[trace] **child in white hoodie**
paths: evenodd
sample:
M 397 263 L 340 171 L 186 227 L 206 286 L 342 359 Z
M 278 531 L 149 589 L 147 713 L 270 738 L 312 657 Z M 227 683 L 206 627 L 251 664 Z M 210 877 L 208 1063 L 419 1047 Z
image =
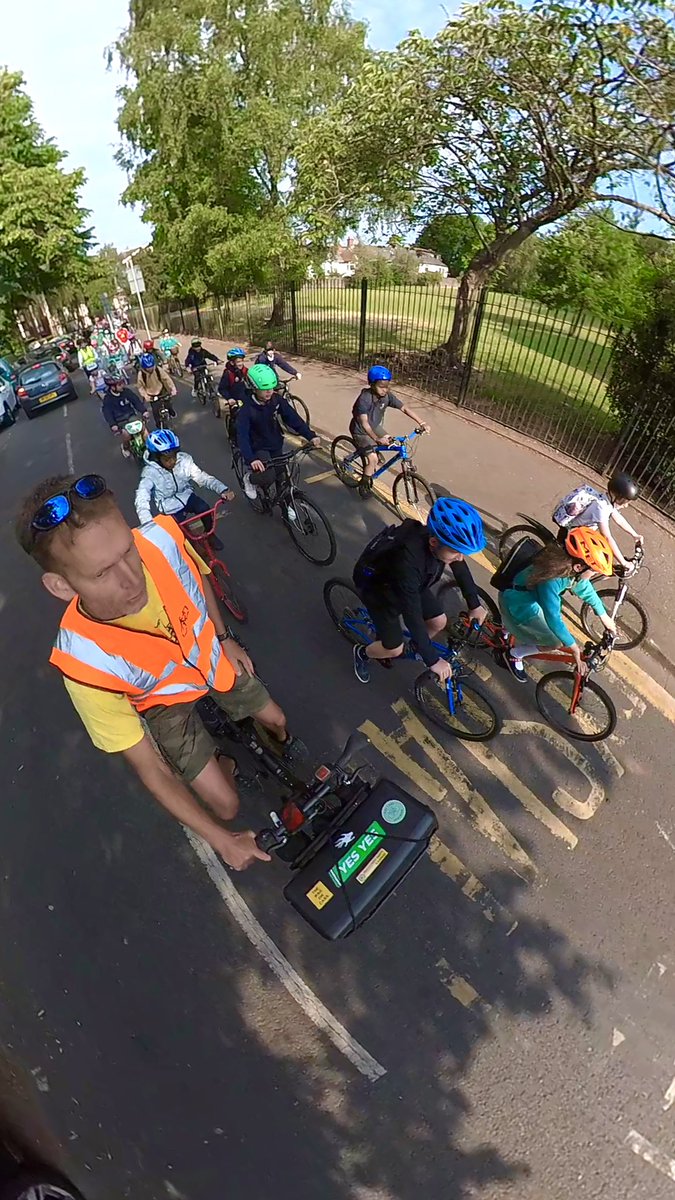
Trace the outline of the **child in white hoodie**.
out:
M 172 516 L 179 523 L 209 511 L 210 506 L 200 497 L 194 493 L 194 484 L 212 491 L 229 501 L 234 500 L 234 494 L 227 485 L 199 468 L 190 455 L 180 449 L 179 439 L 172 430 L 158 429 L 149 434 L 146 444 L 145 463 L 135 498 L 135 506 L 141 525 L 151 521 L 153 502 L 157 512 Z M 209 518 L 204 524 L 206 532 L 210 534 L 213 547 L 217 550 L 224 548 L 214 533 L 213 519 Z

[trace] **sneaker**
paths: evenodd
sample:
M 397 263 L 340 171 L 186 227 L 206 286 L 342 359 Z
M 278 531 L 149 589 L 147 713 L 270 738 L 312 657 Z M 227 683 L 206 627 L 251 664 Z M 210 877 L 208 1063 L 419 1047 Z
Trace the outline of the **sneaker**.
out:
M 308 758 L 308 750 L 305 744 L 298 737 L 289 735 L 286 742 L 282 744 L 281 749 L 282 756 L 286 759 L 292 762 L 303 761 Z
M 220 538 L 214 534 L 211 534 L 209 539 L 213 550 L 217 552 L 223 551 L 224 545 Z
M 126 459 L 131 458 L 131 451 L 126 447 L 122 445 L 121 450 L 122 456 Z
M 286 508 L 286 517 L 290 522 L 297 523 L 297 516 L 296 512 L 292 506 L 288 505 Z
M 258 498 L 258 492 L 256 487 L 252 481 L 250 473 L 247 473 L 244 477 L 243 485 L 245 494 L 249 500 L 254 501 Z
M 523 683 L 527 682 L 527 674 L 524 668 L 522 660 L 517 660 L 509 653 L 504 655 L 504 664 L 518 682 Z
M 369 497 L 372 491 L 372 483 L 369 478 L 361 481 L 357 490 L 360 498 L 365 499 Z
M 370 682 L 370 669 L 369 660 L 366 655 L 365 651 L 365 647 L 360 644 L 356 644 L 353 648 L 353 660 L 354 672 L 357 678 L 361 683 L 366 684 Z

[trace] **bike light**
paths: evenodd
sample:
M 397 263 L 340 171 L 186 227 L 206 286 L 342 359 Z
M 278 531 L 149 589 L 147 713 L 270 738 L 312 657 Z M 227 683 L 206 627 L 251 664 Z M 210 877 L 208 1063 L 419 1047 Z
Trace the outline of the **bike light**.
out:
M 330 768 L 324 765 L 320 765 L 315 772 L 314 777 L 316 780 L 322 783 L 326 781 L 330 775 Z
M 284 827 L 289 832 L 294 832 L 304 824 L 305 818 L 303 813 L 293 801 L 289 801 L 281 808 L 281 815 Z

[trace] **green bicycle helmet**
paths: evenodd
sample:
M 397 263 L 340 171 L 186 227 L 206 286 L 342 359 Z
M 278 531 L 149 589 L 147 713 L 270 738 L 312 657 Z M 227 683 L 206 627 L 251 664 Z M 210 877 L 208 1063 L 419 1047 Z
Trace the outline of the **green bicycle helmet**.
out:
M 274 370 L 270 367 L 264 364 L 256 364 L 249 369 L 248 374 L 248 381 L 255 390 L 262 391 L 270 391 L 275 389 L 278 385 L 278 379 Z

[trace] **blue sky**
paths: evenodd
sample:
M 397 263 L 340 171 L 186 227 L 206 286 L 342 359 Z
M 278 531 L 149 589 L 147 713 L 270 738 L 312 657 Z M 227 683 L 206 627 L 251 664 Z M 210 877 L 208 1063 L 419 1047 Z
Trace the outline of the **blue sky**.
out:
M 121 80 L 119 74 L 105 70 L 104 49 L 115 39 L 127 21 L 127 0 L 20 0 L 8 0 L 3 6 L 2 36 L 0 44 L 0 64 L 23 73 L 41 126 L 68 155 L 68 165 L 84 167 L 88 178 L 82 201 L 92 212 L 92 220 L 99 243 L 112 242 L 121 249 L 148 242 L 150 232 L 133 210 L 124 207 L 118 200 L 127 180 L 113 160 L 118 138 L 115 122 L 117 107 L 115 91 Z M 352 7 L 355 15 L 370 22 L 372 46 L 391 47 L 412 27 L 431 34 L 444 23 L 446 10 L 432 0 L 411 0 L 405 7 L 393 6 L 390 0 L 361 0 Z

